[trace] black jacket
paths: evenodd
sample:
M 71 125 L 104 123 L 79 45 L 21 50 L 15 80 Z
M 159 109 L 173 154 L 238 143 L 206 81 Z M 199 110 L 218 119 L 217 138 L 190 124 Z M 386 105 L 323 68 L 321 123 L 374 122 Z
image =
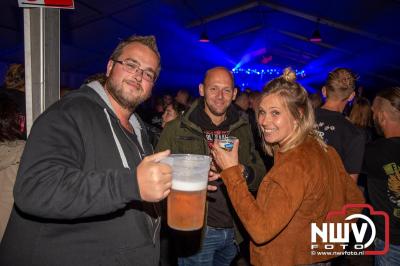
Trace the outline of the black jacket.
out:
M 14 190 L 15 204 L 5 235 L 0 246 L 0 266 L 51 265 L 81 266 L 100 265 L 158 265 L 159 253 L 159 227 L 160 223 L 158 205 L 143 202 L 140 197 L 136 176 L 136 168 L 145 155 L 153 153 L 145 130 L 141 131 L 143 142 L 143 149 L 138 148 L 124 130 L 111 108 L 94 89 L 84 85 L 79 91 L 71 93 L 44 112 L 34 123 L 23 155 Z M 99 84 L 89 84 L 105 94 Z M 124 155 L 129 167 L 122 164 Z M 123 152 L 118 151 L 118 141 Z M 140 120 L 139 125 L 145 128 Z

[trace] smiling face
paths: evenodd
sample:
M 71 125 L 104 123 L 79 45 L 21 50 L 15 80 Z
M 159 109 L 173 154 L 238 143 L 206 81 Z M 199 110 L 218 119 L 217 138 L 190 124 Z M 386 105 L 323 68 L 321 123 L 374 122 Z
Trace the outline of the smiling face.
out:
M 150 97 L 153 85 L 153 82 L 143 79 L 143 72 L 139 71 L 133 74 L 125 71 L 123 65 L 112 60 L 109 60 L 107 67 L 107 73 L 108 79 L 105 85 L 106 90 L 119 105 L 123 108 L 132 111 L 141 103 Z M 138 42 L 134 42 L 124 47 L 122 53 L 116 60 L 127 60 L 134 63 L 139 64 L 141 69 L 156 72 L 159 62 L 158 56 L 148 47 Z
M 231 74 L 227 72 L 227 70 L 223 68 L 213 68 L 215 69 L 209 70 L 203 84 L 199 84 L 199 92 L 201 96 L 204 96 L 205 106 L 205 110 L 206 112 L 214 123 L 225 117 L 226 112 L 228 108 L 236 96 L 237 90 L 234 86 Z
M 288 109 L 281 99 L 277 94 L 271 94 L 266 96 L 261 100 L 259 108 L 258 118 L 258 122 L 264 136 L 264 140 L 268 143 L 273 144 L 277 144 L 281 147 L 290 139 L 294 132 L 295 126 L 295 121 L 293 117 L 290 113 Z
M 164 128 L 166 123 L 173 120 L 173 119 L 177 118 L 178 114 L 176 112 L 173 108 L 172 104 L 169 104 L 166 108 L 162 116 L 162 127 Z

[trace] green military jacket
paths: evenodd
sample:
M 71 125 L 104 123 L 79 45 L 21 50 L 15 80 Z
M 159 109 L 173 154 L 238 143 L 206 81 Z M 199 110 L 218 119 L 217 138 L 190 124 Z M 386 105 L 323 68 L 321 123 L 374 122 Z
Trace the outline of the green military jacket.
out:
M 201 128 L 189 120 L 190 115 L 198 106 L 202 98 L 193 103 L 191 107 L 180 119 L 176 119 L 168 123 L 162 132 L 156 148 L 156 152 L 170 149 L 172 153 L 185 153 L 192 154 L 209 155 L 210 151 L 208 145 Z M 240 117 L 237 121 L 229 127 L 229 135 L 237 137 L 240 141 L 239 148 L 239 162 L 249 168 L 254 174 L 254 178 L 249 184 L 249 190 L 255 192 L 266 172 L 263 162 L 255 148 L 254 142 L 249 123 L 246 119 Z M 230 108 L 231 111 L 237 111 Z
M 168 123 L 162 132 L 156 148 L 156 152 L 170 149 L 172 153 L 184 153 L 205 155 L 209 155 L 210 151 L 208 145 L 201 128 L 189 120 L 191 113 L 197 108 L 202 108 L 198 105 L 204 100 L 201 98 L 193 103 L 191 107 L 183 116 Z M 249 168 L 250 168 L 254 175 L 254 179 L 249 182 L 248 181 L 249 191 L 255 193 L 266 172 L 263 162 L 259 154 L 255 149 L 254 141 L 249 122 L 245 119 L 239 116 L 239 119 L 229 127 L 229 135 L 237 137 L 240 141 L 238 155 L 239 153 L 239 162 Z M 243 235 L 246 234 L 235 212 L 232 212 L 234 218 L 235 232 L 235 236 L 238 243 L 243 242 Z M 227 110 L 236 111 L 232 107 Z

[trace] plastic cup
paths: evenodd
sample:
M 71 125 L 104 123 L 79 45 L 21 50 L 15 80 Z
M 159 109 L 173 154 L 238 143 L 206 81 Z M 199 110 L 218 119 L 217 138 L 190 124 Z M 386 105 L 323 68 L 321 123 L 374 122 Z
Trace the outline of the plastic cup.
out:
M 172 154 L 160 162 L 170 164 L 173 170 L 172 179 L 172 188 L 167 200 L 167 222 L 170 227 L 177 230 L 186 231 L 198 230 L 203 227 L 204 221 L 205 204 L 207 191 L 208 177 L 211 159 L 209 156 L 189 154 Z
M 224 149 L 230 151 L 233 149 L 234 142 L 237 138 L 233 136 L 228 136 L 223 139 L 219 140 L 219 146 Z

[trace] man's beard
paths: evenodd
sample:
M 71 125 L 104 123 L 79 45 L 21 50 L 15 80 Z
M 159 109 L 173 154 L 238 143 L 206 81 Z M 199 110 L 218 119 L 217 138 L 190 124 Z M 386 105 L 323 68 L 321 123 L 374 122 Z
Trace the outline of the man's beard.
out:
M 208 108 L 211 113 L 216 116 L 221 116 L 225 115 L 229 106 L 225 107 L 222 111 L 218 111 L 216 107 L 215 109 L 212 105 L 207 104 L 206 100 L 205 102 L 205 106 L 206 104 Z
M 384 133 L 382 128 L 378 121 L 374 116 L 373 118 L 374 126 L 378 135 L 383 136 L 384 136 Z
M 143 89 L 139 83 L 138 86 L 138 90 L 140 91 L 140 95 L 136 97 L 133 99 L 129 99 L 124 95 L 122 87 L 120 87 L 114 84 L 111 78 L 109 78 L 106 83 L 105 87 L 109 93 L 118 104 L 125 109 L 130 110 L 128 111 L 133 112 L 136 108 L 139 105 L 146 100 L 146 99 L 143 94 L 144 93 Z

